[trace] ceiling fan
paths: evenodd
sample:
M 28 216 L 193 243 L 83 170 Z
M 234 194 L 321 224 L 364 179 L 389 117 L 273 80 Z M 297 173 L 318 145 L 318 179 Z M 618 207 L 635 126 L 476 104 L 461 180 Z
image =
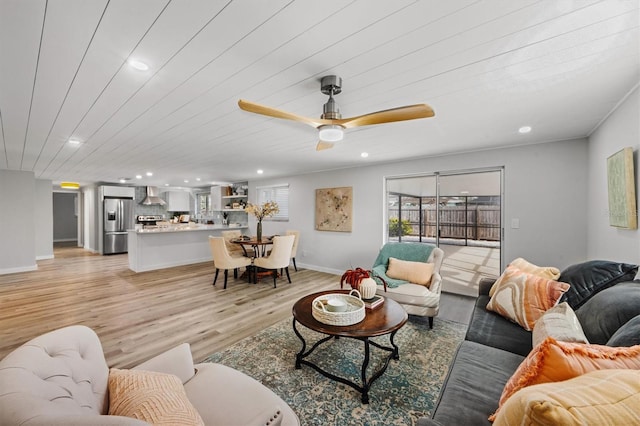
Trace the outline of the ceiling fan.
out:
M 400 107 L 371 113 L 350 118 L 343 119 L 333 97 L 342 92 L 342 79 L 334 74 L 321 78 L 321 92 L 329 96 L 328 102 L 323 105 L 323 113 L 319 119 L 306 117 L 240 99 L 237 103 L 241 109 L 250 112 L 273 117 L 301 122 L 310 125 L 318 130 L 320 139 L 316 147 L 316 151 L 332 148 L 334 143 L 343 139 L 345 129 L 362 126 L 417 119 L 433 117 L 435 114 L 432 108 L 425 104 L 418 104 Z

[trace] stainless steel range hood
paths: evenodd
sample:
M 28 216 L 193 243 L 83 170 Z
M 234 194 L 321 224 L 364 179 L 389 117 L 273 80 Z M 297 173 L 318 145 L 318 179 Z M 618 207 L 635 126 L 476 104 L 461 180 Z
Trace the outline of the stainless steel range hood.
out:
M 140 204 L 147 205 L 164 205 L 167 203 L 163 199 L 158 196 L 159 192 L 157 187 L 147 186 L 146 188 L 147 194 L 146 198 Z

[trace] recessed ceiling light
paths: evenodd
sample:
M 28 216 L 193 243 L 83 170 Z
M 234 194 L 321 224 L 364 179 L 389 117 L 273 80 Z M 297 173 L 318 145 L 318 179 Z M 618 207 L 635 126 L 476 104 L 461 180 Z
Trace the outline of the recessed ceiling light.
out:
M 263 174 L 264 173 L 262 169 L 258 169 L 257 172 L 259 174 Z
M 360 154 L 362 158 L 366 158 L 370 155 L 366 152 L 363 152 Z
M 189 183 L 189 180 L 185 179 L 184 182 L 185 183 Z
M 169 184 L 170 183 L 165 183 L 165 187 L 166 185 L 168 188 Z
M 76 146 L 81 144 L 81 141 L 77 139 L 69 139 L 68 142 L 70 145 L 74 145 Z
M 527 126 L 523 126 L 519 128 L 518 132 L 521 134 L 525 134 L 531 132 L 532 128 L 533 127 Z
M 136 175 L 136 179 L 142 179 L 142 175 Z
M 197 182 L 201 181 L 201 178 L 197 177 L 199 178 L 196 178 L 196 181 L 199 181 Z
M 153 174 L 152 172 L 146 172 L 146 176 L 150 177 L 154 175 Z
M 128 62 L 131 67 L 133 67 L 133 68 L 141 71 L 145 71 L 149 69 L 149 66 L 145 63 L 138 60 L 132 59 L 131 58 Z
M 121 183 L 126 183 L 126 179 L 123 178 L 118 181 Z

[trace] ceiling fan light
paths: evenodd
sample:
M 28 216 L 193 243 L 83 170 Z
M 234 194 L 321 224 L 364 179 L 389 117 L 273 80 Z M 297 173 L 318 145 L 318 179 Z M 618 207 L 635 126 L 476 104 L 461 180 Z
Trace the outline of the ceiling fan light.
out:
M 320 140 L 328 142 L 334 142 L 341 141 L 344 136 L 344 128 L 339 125 L 323 125 L 318 128 L 319 130 L 319 136 Z

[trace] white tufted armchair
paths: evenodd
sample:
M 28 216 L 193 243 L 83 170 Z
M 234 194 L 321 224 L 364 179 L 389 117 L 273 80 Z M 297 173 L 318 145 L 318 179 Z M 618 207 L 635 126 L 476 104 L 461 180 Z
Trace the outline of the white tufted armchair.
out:
M 70 326 L 53 331 L 35 338 L 15 350 L 0 362 L 0 425 L 66 425 L 148 425 L 133 418 L 107 415 L 109 406 L 108 383 L 109 371 L 98 336 L 90 328 L 83 326 Z M 136 369 L 155 371 L 176 375 L 183 383 L 188 398 L 207 425 L 300 425 L 297 416 L 285 402 L 260 383 L 240 372 L 220 364 L 208 363 L 194 365 L 188 344 L 183 344 L 139 365 Z

